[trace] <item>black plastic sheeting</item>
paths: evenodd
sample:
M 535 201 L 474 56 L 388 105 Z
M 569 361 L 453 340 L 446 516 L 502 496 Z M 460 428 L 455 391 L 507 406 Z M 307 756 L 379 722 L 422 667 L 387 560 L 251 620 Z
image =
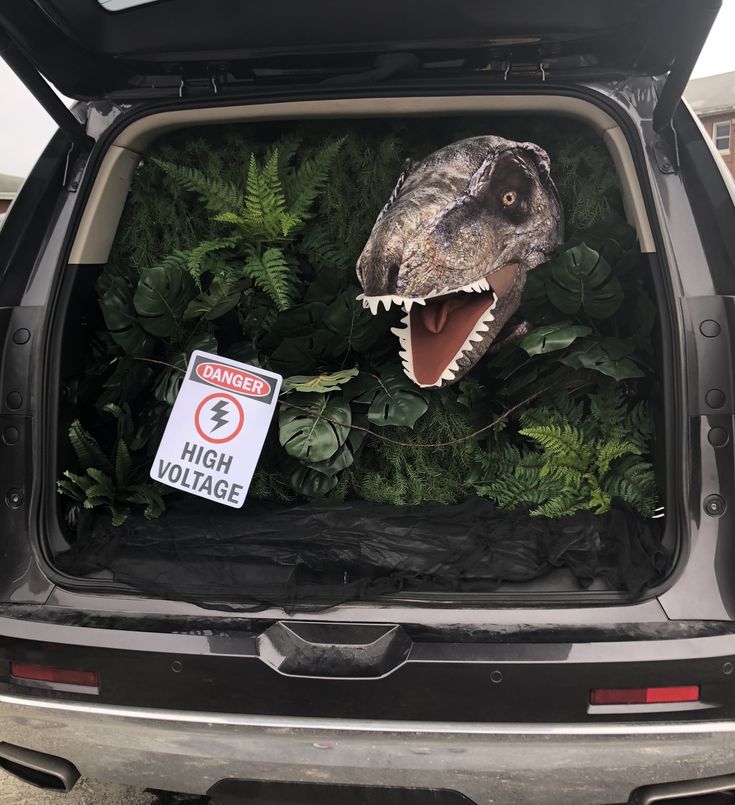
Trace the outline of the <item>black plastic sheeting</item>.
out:
M 76 546 L 56 559 L 63 570 L 80 576 L 108 569 L 116 580 L 150 596 L 246 610 L 277 606 L 289 611 L 324 608 L 348 601 L 374 599 L 401 592 L 490 592 L 503 582 L 522 582 L 540 577 L 554 568 L 569 568 L 582 590 L 601 577 L 611 589 L 627 592 L 633 599 L 662 576 L 668 565 L 657 521 L 645 520 L 624 503 L 615 501 L 611 511 L 601 516 L 584 511 L 558 520 L 531 516 L 526 513 L 501 511 L 484 498 L 472 497 L 457 505 L 431 504 L 401 507 L 360 502 L 282 506 L 254 503 L 239 511 L 194 500 L 174 501 L 159 520 L 130 519 L 117 529 L 100 517 L 80 522 Z

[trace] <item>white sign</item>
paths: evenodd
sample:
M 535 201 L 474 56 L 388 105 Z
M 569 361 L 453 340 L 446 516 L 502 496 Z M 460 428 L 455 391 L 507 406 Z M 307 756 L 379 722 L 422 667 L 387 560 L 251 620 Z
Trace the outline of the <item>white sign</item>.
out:
M 200 351 L 195 351 L 191 356 L 182 385 L 174 405 L 150 472 L 152 478 L 166 485 L 236 508 L 241 507 L 245 500 L 277 402 L 282 378 L 271 372 Z

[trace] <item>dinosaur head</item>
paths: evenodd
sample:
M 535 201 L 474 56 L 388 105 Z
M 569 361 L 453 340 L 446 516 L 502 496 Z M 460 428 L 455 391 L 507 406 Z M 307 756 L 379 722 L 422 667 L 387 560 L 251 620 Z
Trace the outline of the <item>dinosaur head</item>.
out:
M 549 259 L 563 239 L 562 212 L 545 151 L 531 143 L 517 143 L 489 136 L 466 139 L 438 150 L 416 165 L 407 164 L 390 198 L 378 218 L 357 265 L 357 274 L 364 291 L 362 304 L 373 313 L 397 303 L 405 312 L 401 327 L 393 329 L 399 340 L 405 373 L 421 387 L 440 387 L 456 381 L 478 361 L 519 306 L 527 272 Z

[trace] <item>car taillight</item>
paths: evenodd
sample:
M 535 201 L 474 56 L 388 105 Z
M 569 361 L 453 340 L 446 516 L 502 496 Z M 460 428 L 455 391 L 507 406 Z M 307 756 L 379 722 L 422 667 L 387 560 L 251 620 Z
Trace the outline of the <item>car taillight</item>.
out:
M 590 705 L 619 705 L 694 702 L 699 700 L 700 690 L 698 685 L 655 687 L 629 689 L 616 689 L 598 688 L 590 690 Z
M 99 674 L 94 671 L 84 671 L 69 669 L 63 669 L 45 666 L 11 662 L 10 667 L 11 678 L 23 680 L 74 685 L 95 688 L 99 688 Z

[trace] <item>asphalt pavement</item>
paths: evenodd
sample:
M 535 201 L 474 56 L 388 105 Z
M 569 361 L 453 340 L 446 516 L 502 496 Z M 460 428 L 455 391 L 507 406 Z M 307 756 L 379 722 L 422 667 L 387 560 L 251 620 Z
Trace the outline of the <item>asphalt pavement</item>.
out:
M 27 784 L 0 770 L 0 805 L 204 805 L 209 801 L 204 798 L 164 793 L 156 793 L 130 787 L 103 783 L 98 781 L 82 778 L 76 784 L 71 792 L 63 793 L 46 791 Z

